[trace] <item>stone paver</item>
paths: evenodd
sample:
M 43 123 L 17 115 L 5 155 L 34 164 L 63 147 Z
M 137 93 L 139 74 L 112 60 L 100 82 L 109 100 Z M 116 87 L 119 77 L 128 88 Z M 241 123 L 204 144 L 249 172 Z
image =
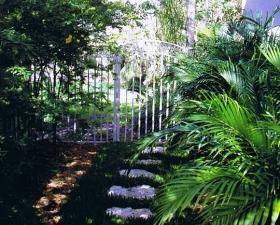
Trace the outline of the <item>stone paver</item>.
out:
M 134 209 L 130 207 L 126 208 L 113 207 L 106 210 L 106 214 L 113 216 L 117 216 L 126 219 L 132 218 L 133 219 L 147 219 L 151 217 L 153 215 L 150 209 L 146 208 L 136 209 Z
M 147 199 L 153 199 L 155 195 L 155 188 L 152 187 L 148 185 L 140 185 L 142 186 L 130 187 L 132 188 L 127 188 L 120 186 L 112 186 L 108 192 L 109 197 L 110 196 L 117 197 L 130 198 L 142 200 Z
M 126 176 L 130 178 L 140 178 L 140 177 L 153 179 L 155 176 L 156 175 L 146 170 L 140 169 L 132 169 L 130 170 L 120 170 L 119 173 L 121 176 Z
M 162 163 L 162 161 L 160 160 L 147 159 L 145 160 L 139 160 L 135 163 L 138 165 L 161 165 Z
M 158 146 L 156 147 L 148 147 L 144 150 L 141 152 L 144 154 L 165 154 L 166 152 L 166 148 L 164 147 Z
M 162 163 L 162 161 L 160 160 L 148 159 L 144 159 L 142 160 L 137 160 L 135 163 L 135 165 L 161 165 Z M 124 160 L 125 163 L 129 163 L 133 162 L 132 160 L 128 159 Z
M 141 200 L 148 199 L 153 199 L 155 196 L 155 188 L 148 185 L 141 185 L 134 187 L 127 188 L 120 186 L 114 185 L 108 190 L 108 195 L 114 197 L 122 197 L 126 199 L 130 198 L 135 199 Z M 120 217 L 124 219 L 144 219 L 146 220 L 153 216 L 153 214 L 149 208 L 134 209 L 130 207 L 124 208 L 117 207 L 107 208 L 106 213 L 107 215 Z M 119 175 L 128 177 L 129 178 L 147 178 L 152 179 L 156 176 L 155 174 L 143 169 L 124 169 L 119 171 Z M 158 147 L 154 147 L 146 148 L 141 154 L 166 154 L 166 147 L 156 146 Z M 139 160 L 134 163 L 137 165 L 162 165 L 162 160 L 146 159 L 142 159 L 144 160 Z M 123 161 L 126 162 L 131 162 L 130 158 Z

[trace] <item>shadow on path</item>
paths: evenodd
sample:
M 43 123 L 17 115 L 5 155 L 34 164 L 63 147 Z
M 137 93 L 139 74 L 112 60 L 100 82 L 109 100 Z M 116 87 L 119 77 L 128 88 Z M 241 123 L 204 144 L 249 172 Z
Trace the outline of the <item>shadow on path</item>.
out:
M 123 221 L 116 221 L 119 219 L 108 217 L 105 213 L 106 209 L 113 206 L 126 207 L 129 205 L 133 205 L 133 203 L 126 200 L 119 199 L 119 200 L 108 198 L 107 194 L 109 189 L 113 185 L 125 185 L 123 186 L 136 185 L 127 180 L 121 179 L 117 175 L 123 164 L 124 159 L 125 159 L 132 155 L 135 146 L 132 144 L 127 144 L 118 143 L 114 144 L 108 144 L 100 146 L 98 150 L 98 153 L 94 159 L 91 167 L 84 176 L 80 179 L 78 184 L 71 193 L 68 201 L 61 207 L 61 220 L 60 225 L 86 225 L 91 224 L 96 225 L 127 224 Z M 148 222 L 138 221 L 135 224 L 149 224 Z M 144 204 L 147 202 L 139 202 L 139 207 Z M 129 224 L 134 224 L 131 220 Z
M 74 146 L 69 146 L 67 151 L 63 151 L 63 156 L 61 161 L 58 165 L 58 172 L 54 176 L 49 179 L 44 188 L 42 195 L 38 199 L 33 206 L 36 210 L 37 214 L 40 218 L 43 224 L 50 225 L 58 224 L 61 218 L 60 213 L 60 209 L 62 204 L 67 201 L 70 194 L 73 189 L 77 184 L 79 178 L 83 176 L 91 165 L 92 165 L 92 161 L 96 153 L 95 148 L 91 145 L 72 145 Z

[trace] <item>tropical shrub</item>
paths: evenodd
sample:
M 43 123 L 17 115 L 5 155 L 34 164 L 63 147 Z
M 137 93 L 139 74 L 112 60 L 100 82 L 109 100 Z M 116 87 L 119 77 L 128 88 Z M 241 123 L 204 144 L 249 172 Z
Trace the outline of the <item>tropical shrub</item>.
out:
M 106 45 L 106 27 L 119 28 L 131 18 L 131 10 L 119 2 L 114 3 L 97 0 L 97 1 L 80 0 L 62 1 L 45 0 L 39 1 L 28 0 L 20 1 L 12 1 L 2 0 L 0 4 L 1 11 L 0 26 L 0 75 L 0 134 L 5 138 L 4 143 L 10 139 L 16 142 L 21 138 L 31 138 L 33 133 L 39 131 L 43 126 L 44 122 L 52 123 L 53 133 L 56 133 L 56 126 L 68 109 L 72 102 L 76 102 L 77 107 L 87 105 L 91 102 L 98 103 L 95 99 L 85 97 L 90 96 L 84 89 L 85 81 L 86 57 L 100 49 L 101 44 Z M 45 131 L 50 130 L 45 125 Z
M 194 113 L 188 117 L 188 123 L 180 126 L 187 126 L 186 130 L 189 136 L 195 135 L 198 131 L 203 137 L 208 136 L 208 147 L 209 155 L 202 161 L 192 166 L 187 165 L 177 171 L 171 181 L 165 184 L 158 197 L 157 216 L 157 224 L 163 224 L 171 219 L 176 212 L 182 212 L 187 208 L 193 208 L 197 210 L 204 224 L 252 224 L 276 224 L 280 211 L 279 205 L 280 181 L 279 151 L 278 151 L 280 140 L 279 125 L 274 121 L 261 121 L 256 114 L 226 95 L 214 95 L 200 103 L 203 105 L 200 113 Z
M 175 171 L 173 177 L 162 187 L 155 204 L 157 211 L 155 224 L 164 224 L 176 217 L 185 214 L 186 209 L 190 208 L 194 210 L 203 224 L 272 224 L 279 224 L 280 205 L 279 194 L 280 169 L 279 154 L 279 84 L 279 66 L 280 58 L 279 41 L 274 37 L 268 34 L 269 22 L 263 24 L 250 20 L 242 19 L 239 23 L 213 27 L 201 35 L 193 57 L 180 57 L 178 63 L 172 66 L 170 77 L 175 78 L 179 85 L 178 94 L 179 98 L 169 122 L 171 128 L 145 139 L 141 147 L 151 144 L 156 140 L 169 135 L 169 144 L 180 150 L 200 152 L 199 158 Z

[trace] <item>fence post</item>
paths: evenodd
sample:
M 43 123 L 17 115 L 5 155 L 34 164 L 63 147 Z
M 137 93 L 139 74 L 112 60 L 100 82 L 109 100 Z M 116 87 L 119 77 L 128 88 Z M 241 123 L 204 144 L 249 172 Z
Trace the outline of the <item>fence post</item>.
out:
M 115 64 L 115 68 L 114 85 L 114 120 L 113 137 L 113 141 L 115 142 L 119 142 L 120 140 L 120 97 L 121 79 L 121 66 L 122 60 L 121 56 L 117 55 L 114 60 Z

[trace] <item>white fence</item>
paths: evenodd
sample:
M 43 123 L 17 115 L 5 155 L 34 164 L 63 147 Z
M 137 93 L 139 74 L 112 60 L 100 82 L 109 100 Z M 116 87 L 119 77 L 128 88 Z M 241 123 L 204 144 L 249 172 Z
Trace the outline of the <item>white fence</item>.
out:
M 164 121 L 170 115 L 172 108 L 172 101 L 176 87 L 176 82 L 169 82 L 164 79 L 170 63 L 174 60 L 174 54 L 164 53 L 153 50 L 152 54 L 146 52 L 142 54 L 135 53 L 128 56 L 116 56 L 100 54 L 91 58 L 95 61 L 95 67 L 86 71 L 86 82 L 88 93 L 92 93 L 93 97 L 93 101 L 98 104 L 92 106 L 92 110 L 88 116 L 84 118 L 87 122 L 88 126 L 81 137 L 81 141 L 87 142 L 100 143 L 105 142 L 132 141 L 140 138 L 150 132 L 161 130 L 165 127 Z M 75 120 L 68 118 L 68 129 L 77 132 L 77 128 L 82 126 Z

